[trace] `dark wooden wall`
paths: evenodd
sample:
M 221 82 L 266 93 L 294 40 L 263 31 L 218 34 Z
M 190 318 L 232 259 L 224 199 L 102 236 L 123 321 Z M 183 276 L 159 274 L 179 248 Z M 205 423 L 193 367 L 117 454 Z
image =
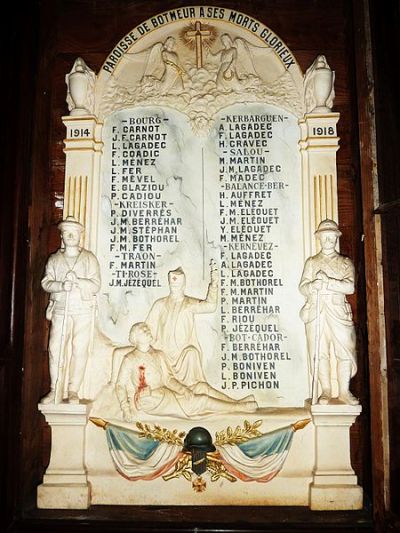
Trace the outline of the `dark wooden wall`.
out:
M 49 458 L 49 433 L 37 408 L 38 399 L 48 390 L 47 351 L 47 327 L 44 317 L 46 299 L 40 287 L 40 281 L 47 256 L 60 245 L 55 223 L 61 218 L 65 157 L 63 151 L 64 128 L 60 116 L 67 114 L 65 77 L 77 56 L 82 56 L 90 67 L 98 73 L 104 60 L 119 38 L 145 19 L 159 12 L 185 5 L 213 5 L 224 6 L 241 11 L 263 22 L 285 41 L 304 71 L 321 52 L 325 54 L 331 67 L 336 71 L 336 88 L 335 111 L 342 113 L 338 128 L 341 147 L 337 155 L 338 162 L 339 216 L 342 233 L 341 250 L 354 260 L 357 272 L 357 290 L 351 301 L 357 325 L 359 369 L 351 387 L 363 404 L 363 412 L 352 431 L 352 455 L 354 468 L 365 491 L 367 507 L 372 499 L 369 415 L 369 389 L 364 269 L 363 230 L 357 97 L 355 47 L 357 21 L 353 14 L 353 6 L 351 0 L 276 0 L 196 1 L 72 0 L 32 0 L 30 9 L 20 12 L 15 7 L 15 23 L 17 28 L 25 27 L 24 40 L 16 30 L 15 41 L 23 67 L 14 83 L 23 92 L 9 95 L 10 101 L 19 106 L 20 124 L 14 120 L 19 147 L 9 153 L 10 166 L 17 177 L 15 188 L 8 181 L 2 199 L 4 207 L 1 220 L 16 221 L 11 233 L 3 223 L 0 230 L 5 252 L 2 256 L 1 275 L 16 272 L 2 292 L 1 305 L 2 322 L 0 382 L 11 387 L 4 398 L 16 398 L 16 404 L 5 408 L 5 417 L 0 421 L 9 431 L 9 447 L 16 446 L 12 461 L 4 471 L 5 479 L 11 480 L 8 494 L 18 499 L 10 501 L 10 513 L 23 518 L 35 506 L 36 487 L 40 482 Z M 11 123 L 14 109 L 10 107 L 7 114 Z M 10 70 L 15 73 L 15 64 L 10 57 Z M 363 13 L 362 2 L 355 0 L 359 10 Z M 16 312 L 9 307 L 13 301 Z M 10 330 L 14 340 L 11 347 Z
M 379 196 L 374 214 L 380 218 L 382 230 L 382 244 L 387 352 L 387 387 L 389 410 L 388 417 L 390 437 L 389 442 L 389 474 L 390 492 L 388 496 L 390 512 L 397 516 L 394 522 L 400 530 L 400 362 L 400 159 L 398 155 L 398 148 L 400 140 L 400 102 L 397 79 L 394 75 L 394 58 L 400 56 L 400 2 L 389 2 L 384 12 L 375 0 L 372 4 L 371 17 L 374 22 L 372 37 L 375 52 L 374 63 L 376 124 L 379 188 Z
M 30 248 L 28 226 L 31 174 L 32 133 L 37 53 L 38 14 L 37 5 L 26 5 L 26 18 L 19 19 L 16 7 L 11 5 L 7 17 L 7 23 L 1 33 L 2 67 L 1 99 L 2 103 L 0 137 L 1 145 L 0 158 L 1 164 L 0 197 L 1 201 L 0 220 L 0 494 L 1 524 L 7 524 L 13 520 L 17 503 L 20 474 L 21 438 L 22 383 L 24 378 L 23 366 L 26 282 Z

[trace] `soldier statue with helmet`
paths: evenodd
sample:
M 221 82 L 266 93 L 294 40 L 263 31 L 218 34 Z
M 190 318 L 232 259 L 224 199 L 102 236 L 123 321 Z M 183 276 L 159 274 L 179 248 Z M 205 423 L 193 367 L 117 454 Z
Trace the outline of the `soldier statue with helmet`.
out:
M 49 344 L 50 392 L 42 399 L 40 403 L 61 403 L 66 394 L 69 403 L 79 403 L 79 391 L 83 381 L 90 348 L 96 300 L 95 296 L 100 288 L 100 270 L 98 261 L 94 254 L 79 246 L 84 227 L 74 217 L 69 216 L 58 225 L 64 246 L 50 256 L 46 265 L 45 275 L 41 283 L 44 290 L 50 294 L 50 300 L 46 312 L 46 318 L 51 321 Z
M 337 381 L 337 397 L 340 402 L 351 405 L 358 405 L 358 401 L 349 390 L 349 384 L 357 369 L 355 342 L 355 329 L 350 305 L 345 296 L 354 293 L 354 265 L 350 259 L 336 251 L 336 245 L 341 233 L 336 222 L 326 219 L 320 223 L 315 234 L 321 243 L 321 251 L 306 261 L 299 287 L 300 292 L 305 296 L 306 302 L 300 313 L 301 318 L 305 324 L 308 349 L 313 377 L 313 403 L 328 404 L 336 395 L 333 391 L 334 385 Z M 318 381 L 321 389 L 321 393 L 318 398 Z

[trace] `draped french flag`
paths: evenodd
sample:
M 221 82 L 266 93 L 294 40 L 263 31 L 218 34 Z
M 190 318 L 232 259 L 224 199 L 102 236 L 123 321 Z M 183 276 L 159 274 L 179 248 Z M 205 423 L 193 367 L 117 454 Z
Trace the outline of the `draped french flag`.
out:
M 124 428 L 108 423 L 105 427 L 110 454 L 117 470 L 121 475 L 130 480 L 151 480 L 169 472 L 183 455 L 181 445 L 168 443 L 149 438 L 141 438 L 138 432 Z M 243 443 L 215 446 L 227 471 L 240 480 L 245 481 L 267 482 L 273 479 L 281 470 L 287 457 L 292 442 L 294 431 L 293 426 L 288 426 L 248 440 Z
M 122 428 L 112 424 L 107 424 L 106 428 L 107 441 L 112 459 L 118 472 L 123 476 L 131 481 L 142 480 L 152 480 L 166 473 L 173 468 L 182 455 L 182 446 L 159 441 L 154 439 L 143 438 L 139 437 L 139 433 L 135 431 Z
M 262 435 L 251 439 L 243 443 L 222 445 L 217 447 L 224 465 L 228 472 L 240 480 L 247 481 L 267 482 L 273 479 L 281 470 L 286 459 L 292 442 L 294 431 L 293 426 L 288 426 Z

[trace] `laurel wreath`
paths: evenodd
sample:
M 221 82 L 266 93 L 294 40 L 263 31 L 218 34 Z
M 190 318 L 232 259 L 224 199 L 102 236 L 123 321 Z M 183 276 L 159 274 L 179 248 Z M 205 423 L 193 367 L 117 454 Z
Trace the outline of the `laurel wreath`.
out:
M 262 420 L 259 420 L 253 423 L 251 423 L 245 419 L 244 423 L 244 427 L 238 426 L 234 430 L 229 426 L 226 430 L 216 433 L 215 445 L 219 446 L 229 444 L 236 444 L 245 442 L 251 439 L 263 435 L 258 429 L 262 424 Z
M 183 445 L 183 439 L 186 434 L 184 431 L 178 432 L 177 428 L 172 431 L 155 424 L 153 429 L 149 424 L 144 424 L 140 422 L 136 422 L 136 426 L 139 430 L 139 437 L 142 438 L 152 439 L 156 440 L 160 442 L 165 442 L 169 444 L 179 445 Z

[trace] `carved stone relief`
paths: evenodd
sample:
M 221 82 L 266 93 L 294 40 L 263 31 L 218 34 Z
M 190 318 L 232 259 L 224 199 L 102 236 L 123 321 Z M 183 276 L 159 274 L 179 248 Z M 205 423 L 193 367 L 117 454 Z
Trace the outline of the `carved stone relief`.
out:
M 52 457 L 42 485 L 38 489 L 39 508 L 85 508 L 91 504 L 309 505 L 314 509 L 361 508 L 362 491 L 351 467 L 349 429 L 362 408 L 348 390 L 355 359 L 350 308 L 339 285 L 351 285 L 351 276 L 339 276 L 347 261 L 335 251 L 335 264 L 326 265 L 327 223 L 338 241 L 336 163 L 338 114 L 333 112 L 334 74 L 323 55 L 318 56 L 304 76 L 290 51 L 271 30 L 258 21 L 230 9 L 193 6 L 164 12 L 140 24 L 118 42 L 97 76 L 79 57 L 67 77 L 69 116 L 63 118 L 67 129 L 64 218 L 87 230 L 81 244 L 67 244 L 50 259 L 42 285 L 54 302 L 50 340 L 51 391 L 39 406 L 52 428 Z M 314 387 L 310 380 L 307 349 L 318 336 L 318 346 L 335 346 L 335 354 L 318 350 L 318 372 L 314 361 Z M 303 302 L 297 286 L 305 260 L 309 256 L 300 286 L 308 301 L 302 312 L 308 334 L 298 316 Z M 62 465 L 62 458 L 75 440 L 80 460 Z M 332 319 L 337 299 L 348 314 Z M 317 225 L 323 251 L 317 256 L 314 235 Z M 348 339 L 341 354 L 336 336 Z M 85 267 L 77 272 L 78 261 L 86 254 Z M 337 378 L 327 368 L 337 362 Z M 268 494 L 258 484 L 269 481 Z M 75 303 L 83 313 L 74 316 Z M 175 489 L 165 490 L 167 480 Z

